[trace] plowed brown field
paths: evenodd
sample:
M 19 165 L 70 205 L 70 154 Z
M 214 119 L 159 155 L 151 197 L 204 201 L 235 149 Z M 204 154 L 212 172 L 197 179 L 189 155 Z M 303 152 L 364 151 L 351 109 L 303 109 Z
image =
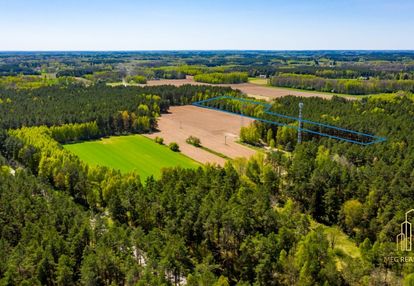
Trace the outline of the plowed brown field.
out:
M 234 142 L 237 140 L 241 126 L 246 126 L 253 120 L 239 116 L 193 106 L 174 106 L 170 107 L 169 114 L 163 114 L 158 121 L 158 127 L 159 131 L 145 136 L 151 138 L 155 138 L 156 136 L 163 137 L 165 143 L 176 142 L 179 144 L 182 153 L 202 163 L 216 163 L 223 166 L 226 161 L 225 159 L 212 153 L 193 146 L 185 142 L 189 136 L 194 136 L 199 138 L 203 146 L 220 153 L 230 158 L 243 157 L 249 157 L 255 154 L 254 150 Z

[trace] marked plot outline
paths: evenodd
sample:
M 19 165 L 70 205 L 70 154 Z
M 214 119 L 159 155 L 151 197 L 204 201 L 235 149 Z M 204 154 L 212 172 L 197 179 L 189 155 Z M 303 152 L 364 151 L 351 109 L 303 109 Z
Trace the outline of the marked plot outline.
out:
M 353 130 L 343 128 L 327 124 L 296 117 L 282 114 L 270 111 L 272 105 L 268 103 L 256 101 L 244 98 L 240 98 L 231 96 L 220 96 L 191 103 L 195 106 L 219 111 L 227 113 L 239 115 L 244 117 L 279 126 L 285 126 L 296 129 L 296 130 L 321 136 L 361 145 L 365 146 L 386 141 L 386 138 Z M 349 133 L 361 138 L 362 140 L 357 140 L 338 135 L 333 135 L 325 132 L 312 130 L 311 129 L 279 122 L 272 120 L 247 115 L 221 109 L 216 107 L 208 106 L 207 104 L 214 101 L 218 101 L 219 100 L 235 100 L 240 102 L 264 107 L 263 113 L 269 115 L 279 118 L 288 119 L 305 123 L 338 132 Z

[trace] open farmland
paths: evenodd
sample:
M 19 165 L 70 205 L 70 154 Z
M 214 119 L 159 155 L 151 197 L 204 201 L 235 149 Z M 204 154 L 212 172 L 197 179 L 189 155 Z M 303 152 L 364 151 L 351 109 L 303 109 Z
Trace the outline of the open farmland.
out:
M 197 161 L 204 163 L 216 163 L 220 165 L 225 165 L 226 159 L 207 151 L 193 146 L 186 143 L 186 139 L 190 136 L 195 136 L 201 139 L 201 145 L 231 158 L 242 157 L 249 157 L 253 155 L 255 151 L 236 142 L 241 126 L 248 126 L 253 120 L 239 116 L 193 106 L 178 106 L 169 108 L 170 113 L 162 115 L 158 122 L 158 127 L 159 131 L 151 134 L 144 135 L 154 139 L 156 136 L 163 137 L 166 143 L 175 142 L 179 144 L 181 152 Z
M 92 165 L 96 165 L 107 166 L 119 170 L 124 173 L 136 170 L 143 180 L 151 174 L 159 178 L 162 168 L 180 166 L 184 168 L 194 168 L 199 166 L 198 163 L 183 155 L 170 150 L 165 146 L 160 145 L 143 136 L 137 135 L 124 136 L 106 138 L 96 141 L 91 141 L 74 144 L 68 144 L 63 146 L 77 155 L 84 161 Z
M 256 83 L 248 82 L 249 83 L 231 84 L 216 84 L 213 86 L 228 86 L 234 89 L 237 89 L 250 96 L 261 99 L 266 99 L 270 100 L 272 99 L 290 95 L 297 96 L 308 97 L 312 97 L 331 98 L 334 94 L 325 93 L 319 92 L 307 91 L 303 91 L 292 89 L 275 87 L 264 85 L 260 82 Z M 150 80 L 144 85 L 140 85 L 142 86 L 149 85 L 147 86 L 169 85 L 180 86 L 185 84 L 200 85 L 210 85 L 210 84 L 198 82 L 194 81 L 192 76 L 187 76 L 187 79 L 172 79 Z M 356 98 L 352 96 L 346 96 L 340 95 L 347 98 L 354 99 Z

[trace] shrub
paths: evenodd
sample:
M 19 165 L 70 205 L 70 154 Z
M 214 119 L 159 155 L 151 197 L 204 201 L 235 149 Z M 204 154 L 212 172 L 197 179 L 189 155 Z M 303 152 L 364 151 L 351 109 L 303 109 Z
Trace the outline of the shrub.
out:
M 155 137 L 154 141 L 159 144 L 162 145 L 164 144 L 164 139 L 161 137 L 157 137 L 159 136 Z
M 187 138 L 186 141 L 187 143 L 192 145 L 196 147 L 200 147 L 201 145 L 201 140 L 199 138 L 192 136 L 191 136 Z
M 177 152 L 181 151 L 179 149 L 179 145 L 175 142 L 171 142 L 169 145 L 170 150 L 175 151 L 173 152 Z

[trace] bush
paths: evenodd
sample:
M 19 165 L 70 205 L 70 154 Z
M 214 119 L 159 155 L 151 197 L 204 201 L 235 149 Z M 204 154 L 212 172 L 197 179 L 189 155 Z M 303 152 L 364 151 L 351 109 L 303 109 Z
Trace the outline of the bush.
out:
M 186 141 L 187 143 L 192 145 L 196 147 L 200 147 L 201 145 L 201 140 L 199 138 L 192 136 L 191 136 L 187 138 Z
M 159 144 L 162 145 L 164 144 L 164 139 L 161 137 L 157 137 L 159 136 L 155 137 L 154 141 Z
M 179 146 L 176 142 L 171 142 L 169 145 L 170 150 L 175 151 L 173 152 L 178 152 L 180 151 Z

